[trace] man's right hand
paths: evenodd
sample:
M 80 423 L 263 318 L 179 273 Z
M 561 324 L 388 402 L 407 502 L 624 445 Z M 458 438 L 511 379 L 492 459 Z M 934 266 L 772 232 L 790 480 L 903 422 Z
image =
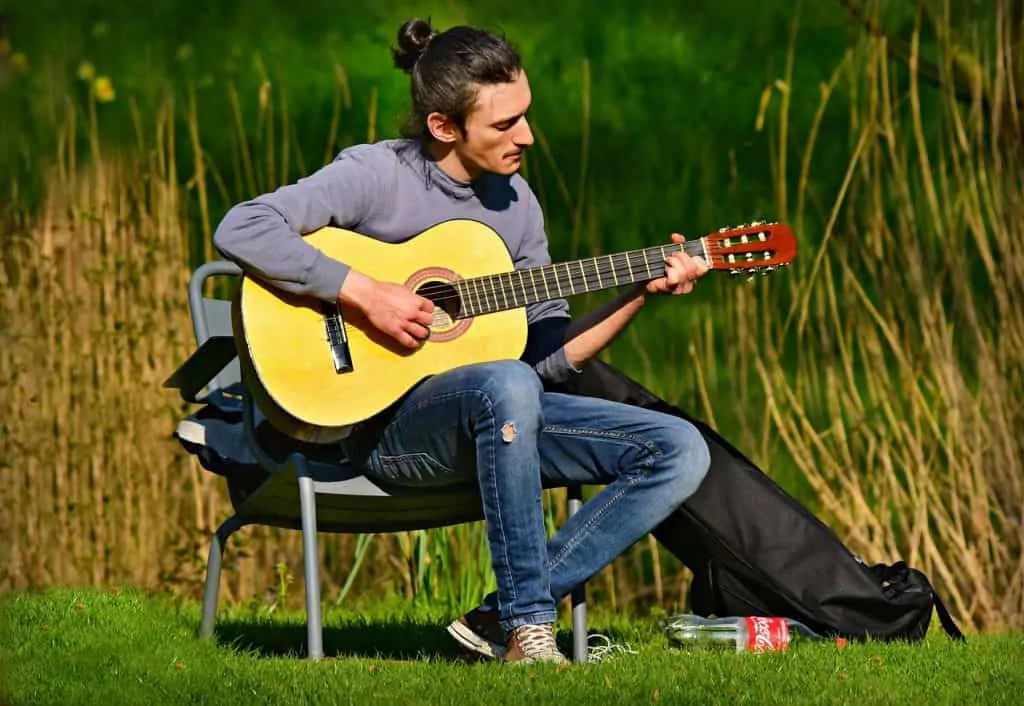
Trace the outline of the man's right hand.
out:
M 434 303 L 398 284 L 378 281 L 355 270 L 350 270 L 341 288 L 338 297 L 340 303 L 356 307 L 364 314 L 374 327 L 393 338 L 406 347 L 417 348 L 429 334 L 429 327 L 433 322 Z

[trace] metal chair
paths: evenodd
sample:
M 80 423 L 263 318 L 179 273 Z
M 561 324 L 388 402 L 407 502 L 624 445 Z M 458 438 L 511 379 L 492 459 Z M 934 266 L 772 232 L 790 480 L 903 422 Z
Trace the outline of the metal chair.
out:
M 185 402 L 212 405 L 223 411 L 242 415 L 247 447 L 268 476 L 254 491 L 242 493 L 228 481 L 234 514 L 225 520 L 211 539 L 200 630 L 202 638 L 212 637 L 218 600 L 223 550 L 229 537 L 244 526 L 258 524 L 302 530 L 306 595 L 308 657 L 316 661 L 323 657 L 322 630 L 317 532 L 350 533 L 381 533 L 433 528 L 483 520 L 481 502 L 476 487 L 422 490 L 386 487 L 354 470 L 345 460 L 327 463 L 293 452 L 279 463 L 260 442 L 256 430 L 254 403 L 241 377 L 233 336 L 229 300 L 203 296 L 205 284 L 211 277 L 236 277 L 242 273 L 234 262 L 216 261 L 200 265 L 190 277 L 188 296 L 197 349 L 165 383 L 165 387 L 178 389 Z M 586 607 L 583 585 L 572 595 L 573 659 L 580 663 L 587 660 Z M 568 513 L 573 515 L 581 505 L 581 488 L 568 488 Z

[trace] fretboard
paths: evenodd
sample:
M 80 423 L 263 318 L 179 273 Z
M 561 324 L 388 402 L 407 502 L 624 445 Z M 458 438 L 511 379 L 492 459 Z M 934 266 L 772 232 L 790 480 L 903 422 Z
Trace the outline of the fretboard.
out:
M 463 304 L 457 318 L 466 318 L 530 305 L 536 303 L 654 279 L 664 275 L 664 260 L 673 253 L 682 250 L 691 256 L 705 257 L 704 245 L 701 240 L 678 244 L 673 244 L 581 259 L 568 262 L 461 280 L 455 283 Z

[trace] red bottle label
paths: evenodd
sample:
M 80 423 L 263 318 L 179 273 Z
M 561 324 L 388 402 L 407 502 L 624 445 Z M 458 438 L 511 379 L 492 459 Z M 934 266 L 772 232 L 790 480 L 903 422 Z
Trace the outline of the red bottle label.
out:
M 777 651 L 784 651 L 788 648 L 790 640 L 790 633 L 786 619 L 769 617 L 746 617 L 747 635 L 747 651 L 754 652 Z

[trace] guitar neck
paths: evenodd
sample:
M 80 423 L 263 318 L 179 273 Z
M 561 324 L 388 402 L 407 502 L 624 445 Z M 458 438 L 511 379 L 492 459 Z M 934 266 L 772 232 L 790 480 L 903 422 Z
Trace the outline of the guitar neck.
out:
M 681 250 L 694 257 L 708 258 L 703 238 L 692 242 L 651 247 L 613 254 L 580 259 L 567 262 L 460 280 L 454 283 L 463 303 L 457 318 L 467 318 L 522 307 L 541 302 L 651 280 L 664 275 L 664 260 L 672 254 Z

